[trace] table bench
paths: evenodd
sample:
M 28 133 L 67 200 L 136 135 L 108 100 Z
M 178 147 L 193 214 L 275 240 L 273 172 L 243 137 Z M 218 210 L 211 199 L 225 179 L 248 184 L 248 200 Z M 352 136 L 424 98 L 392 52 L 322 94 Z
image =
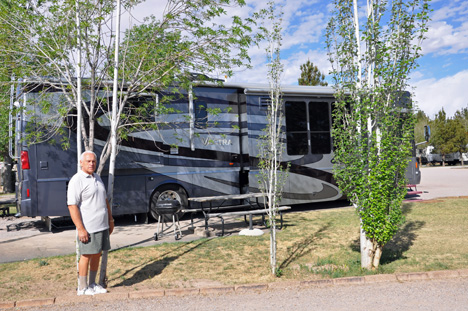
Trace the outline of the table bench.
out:
M 224 217 L 231 216 L 244 216 L 244 220 L 246 221 L 246 217 L 249 216 L 249 228 L 252 229 L 252 215 L 262 214 L 262 218 L 268 211 L 263 204 L 259 202 L 259 198 L 263 197 L 263 193 L 248 193 L 246 194 L 239 194 L 215 196 L 197 197 L 188 198 L 189 201 L 200 203 L 201 208 L 187 209 L 183 209 L 182 212 L 187 213 L 191 212 L 191 225 L 193 229 L 193 214 L 197 212 L 202 212 L 205 219 L 205 230 L 208 230 L 208 223 L 210 218 L 217 217 L 221 219 L 222 225 L 222 235 L 224 235 Z M 224 205 L 226 201 L 230 201 L 231 200 L 243 200 L 245 204 L 229 205 Z M 281 228 L 283 223 L 282 212 L 283 211 L 291 208 L 289 207 L 280 207 L 278 210 L 281 216 Z M 244 208 L 244 211 L 231 211 L 234 209 L 241 209 Z M 207 202 L 209 206 L 204 206 Z M 250 200 L 255 198 L 255 201 Z
M 4 217 L 8 217 L 10 214 L 10 205 L 15 203 L 17 201 L 14 199 L 8 199 L 4 200 L 1 200 L 0 203 L 0 212 L 3 218 Z
M 0 211 L 2 215 L 2 217 L 6 217 L 9 216 L 10 213 L 9 206 L 0 206 Z

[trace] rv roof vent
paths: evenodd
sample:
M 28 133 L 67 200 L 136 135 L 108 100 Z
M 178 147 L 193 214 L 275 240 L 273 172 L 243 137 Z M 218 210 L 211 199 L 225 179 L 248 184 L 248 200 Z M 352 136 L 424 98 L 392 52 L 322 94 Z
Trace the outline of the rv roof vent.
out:
M 271 98 L 269 97 L 260 97 L 259 99 L 259 103 L 260 109 L 265 110 L 269 109 L 268 108 L 271 104 Z

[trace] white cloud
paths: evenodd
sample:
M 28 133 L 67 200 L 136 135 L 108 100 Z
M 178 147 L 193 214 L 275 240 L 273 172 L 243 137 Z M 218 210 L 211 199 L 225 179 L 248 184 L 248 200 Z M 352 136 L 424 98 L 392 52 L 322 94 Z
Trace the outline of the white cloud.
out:
M 331 68 L 325 51 L 319 50 L 310 50 L 306 52 L 302 51 L 290 55 L 287 59 L 281 59 L 284 66 L 284 70 L 282 78 L 282 85 L 293 85 L 297 84 L 298 79 L 300 76 L 300 65 L 306 63 L 308 59 L 322 71 L 326 76 Z M 249 70 L 237 71 L 234 77 L 228 81 L 232 82 L 262 83 L 263 84 L 268 83 L 267 72 L 268 68 L 264 58 L 261 58 L 260 54 L 257 60 L 254 64 L 253 62 L 254 68 Z
M 309 15 L 302 18 L 298 26 L 293 28 L 284 35 L 283 45 L 284 49 L 287 49 L 297 45 L 314 43 L 318 43 L 326 26 L 326 22 L 324 14 L 319 13 L 317 14 Z
M 458 28 L 444 21 L 440 21 L 429 24 L 431 25 L 427 34 L 427 38 L 424 42 L 422 46 L 424 54 L 435 53 L 440 55 L 462 53 L 467 52 L 468 48 L 468 22 L 464 22 Z
M 438 21 L 445 20 L 453 18 L 457 18 L 461 15 L 468 14 L 468 4 L 465 0 L 457 1 L 451 1 L 453 2 L 444 1 L 440 8 L 435 10 L 431 16 L 431 21 Z M 435 1 L 432 2 L 435 4 Z
M 448 116 L 452 116 L 457 110 L 468 106 L 468 94 L 467 90 L 468 78 L 468 70 L 463 70 L 452 76 L 442 78 L 438 80 L 434 79 L 425 79 L 411 84 L 416 87 L 415 94 L 415 99 L 417 102 L 418 107 L 431 117 L 433 117 L 443 107 Z

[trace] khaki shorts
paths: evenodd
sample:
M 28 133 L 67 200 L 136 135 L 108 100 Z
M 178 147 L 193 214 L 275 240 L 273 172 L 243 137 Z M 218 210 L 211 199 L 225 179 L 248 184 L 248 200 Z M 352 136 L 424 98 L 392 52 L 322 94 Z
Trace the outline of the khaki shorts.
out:
M 79 251 L 81 255 L 88 255 L 97 254 L 103 251 L 110 250 L 111 247 L 110 242 L 110 238 L 109 231 L 107 228 L 106 230 L 90 234 L 90 237 L 87 243 L 84 243 L 78 240 Z

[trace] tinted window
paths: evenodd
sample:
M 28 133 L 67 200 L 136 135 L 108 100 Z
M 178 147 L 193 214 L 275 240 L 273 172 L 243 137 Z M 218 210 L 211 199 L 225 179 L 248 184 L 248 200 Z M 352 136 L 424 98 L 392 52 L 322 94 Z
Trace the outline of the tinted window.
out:
M 326 102 L 309 102 L 310 137 L 311 143 L 311 154 L 327 154 L 331 152 L 330 124 L 330 119 L 329 104 Z
M 327 154 L 331 153 L 331 143 L 330 134 L 329 132 L 327 133 L 311 133 L 311 148 L 312 154 Z
M 307 133 L 287 133 L 287 154 L 290 155 L 304 155 L 308 153 L 308 140 Z
M 297 102 L 289 101 L 285 103 L 287 150 L 287 155 L 304 155 L 310 152 L 313 154 L 326 154 L 331 153 L 330 118 L 330 106 L 328 102 Z
M 329 104 L 325 102 L 309 102 L 309 107 L 310 130 L 311 131 L 330 131 L 329 116 Z
M 304 155 L 308 153 L 308 144 L 307 121 L 307 111 L 305 102 L 293 102 L 289 101 L 285 103 L 286 128 L 287 144 L 287 155 Z
M 307 123 L 306 106 L 305 102 L 285 102 L 286 110 L 286 132 L 295 131 L 307 131 Z

